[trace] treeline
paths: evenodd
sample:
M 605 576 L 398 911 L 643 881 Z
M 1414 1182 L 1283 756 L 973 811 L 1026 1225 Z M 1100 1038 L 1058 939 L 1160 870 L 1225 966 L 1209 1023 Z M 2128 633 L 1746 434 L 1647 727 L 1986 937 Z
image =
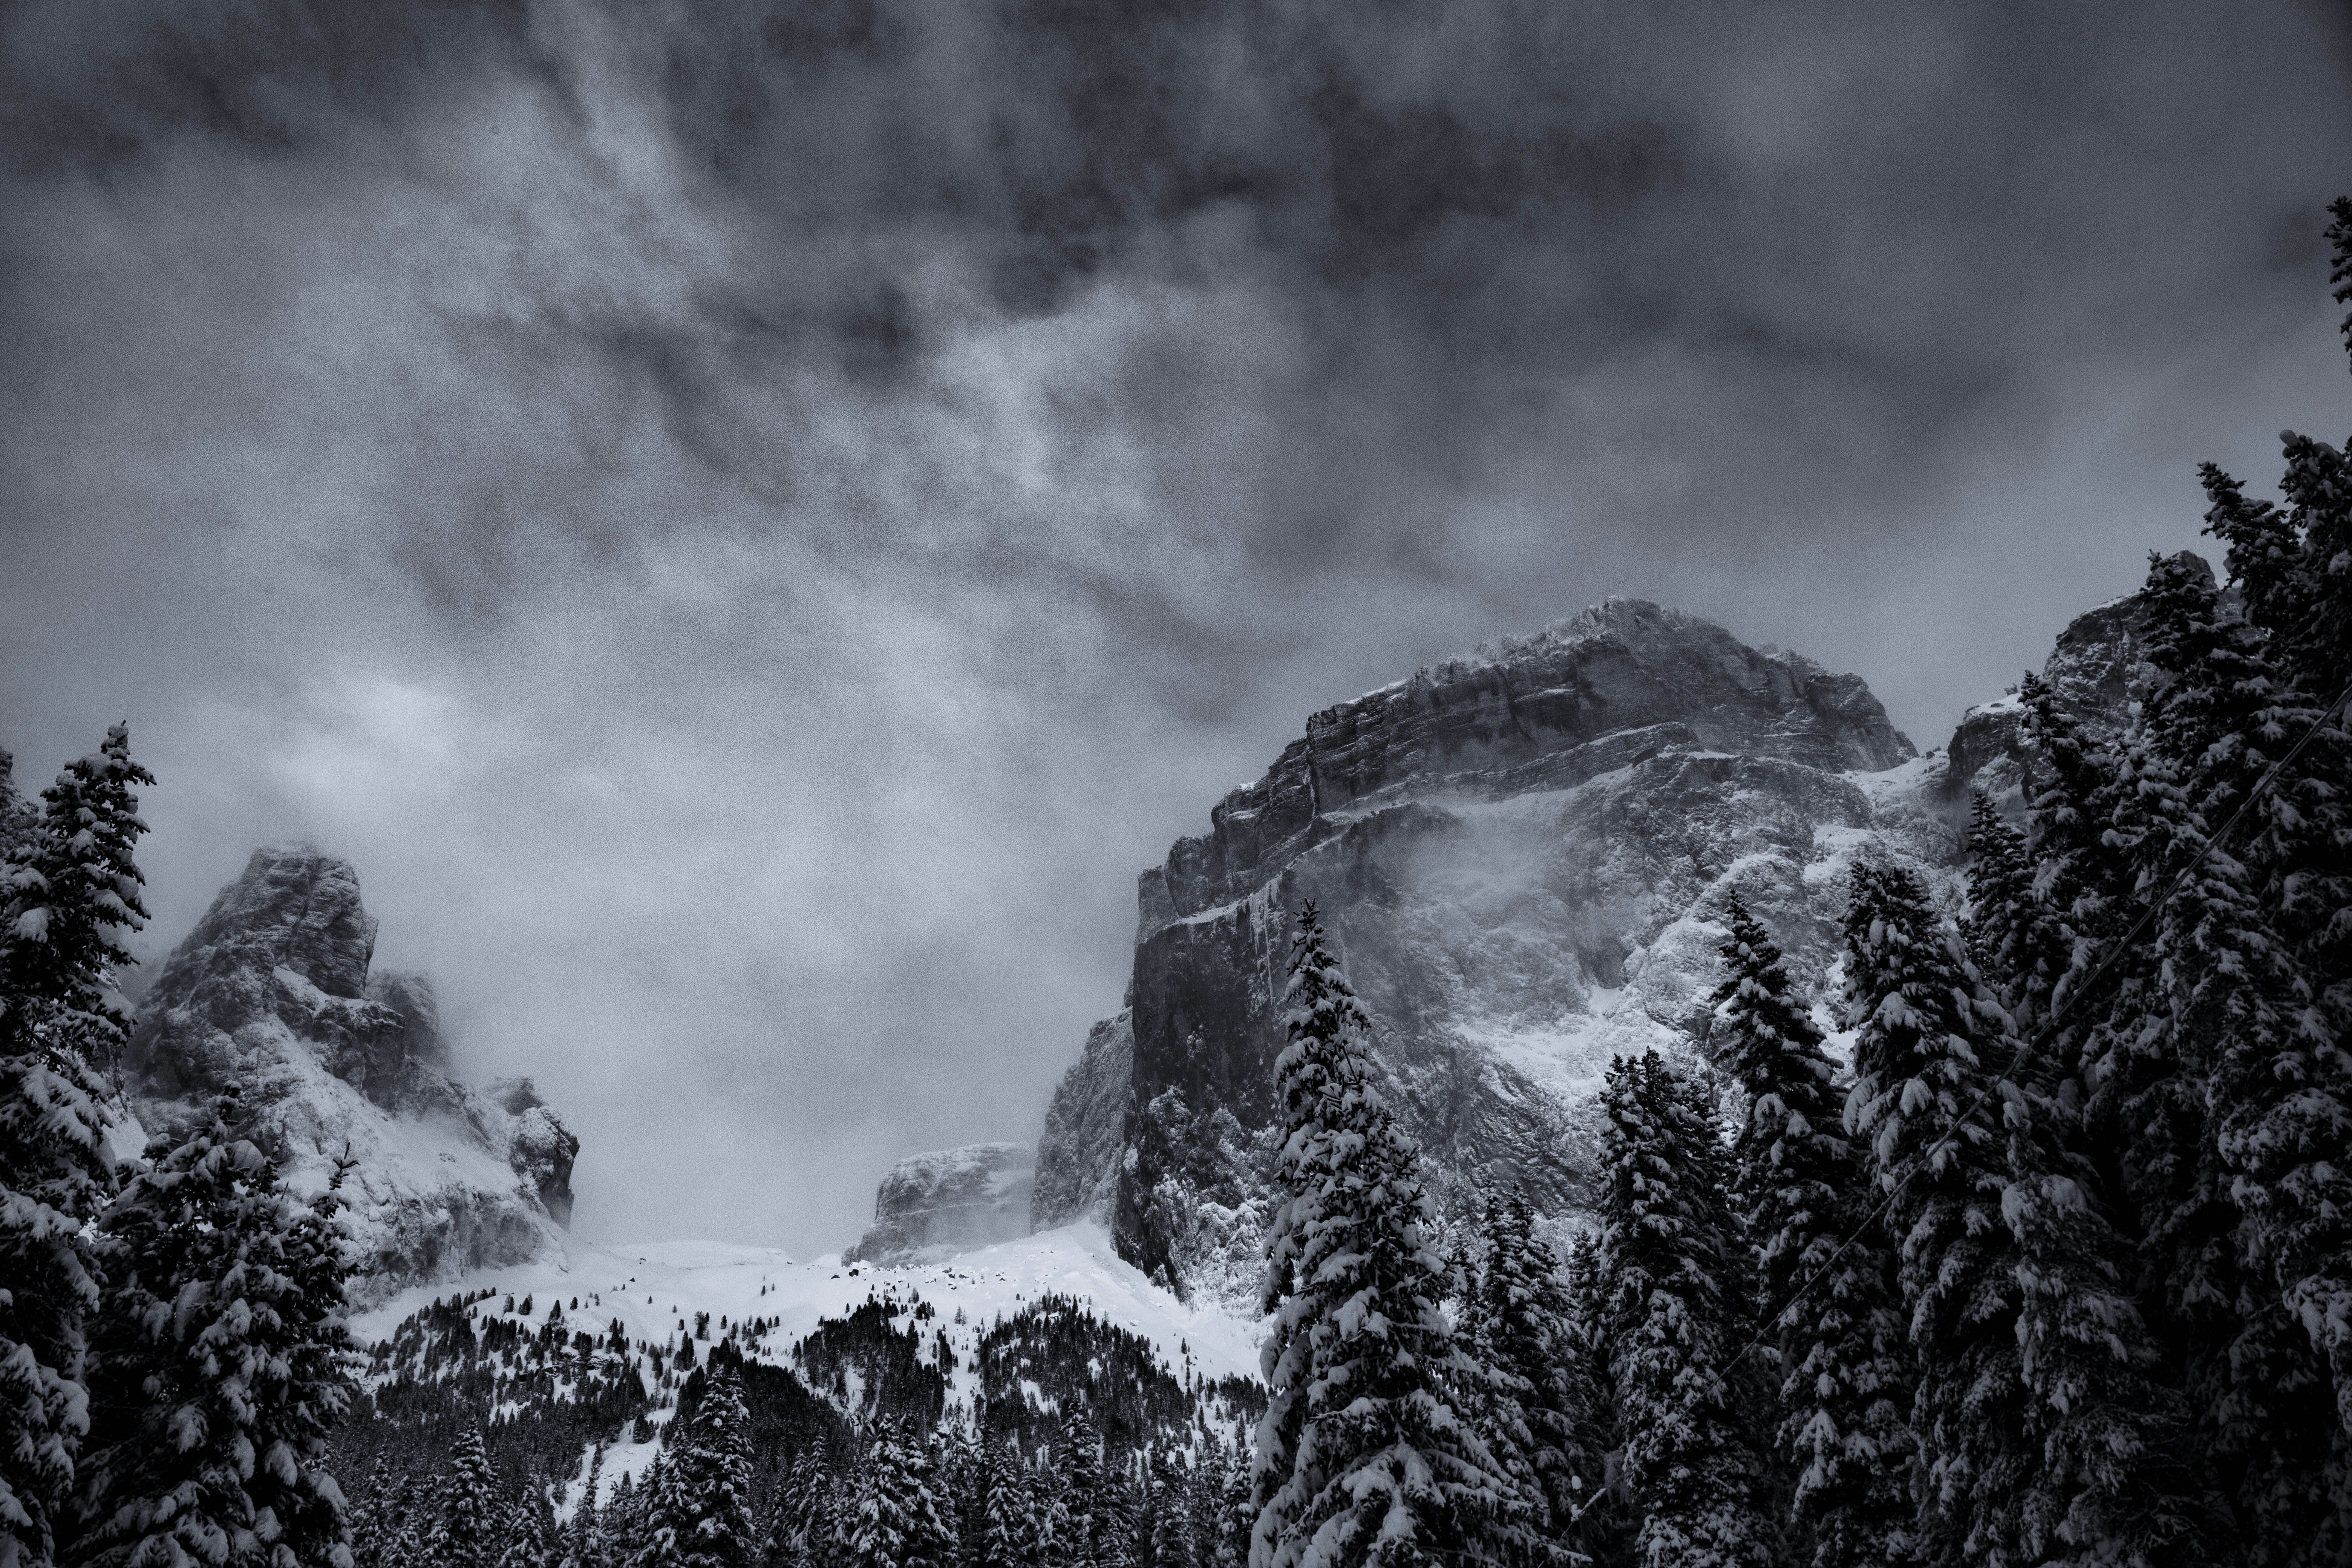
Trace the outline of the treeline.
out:
M 478 1426 L 459 1429 L 447 1457 L 427 1471 L 384 1479 L 355 1510 L 355 1568 L 992 1568 L 1053 1563 L 1101 1568 L 1174 1568 L 1247 1563 L 1248 1480 L 1242 1446 L 1215 1432 L 1195 1433 L 1186 1446 L 1112 1450 L 1081 1417 L 1060 1425 L 1052 1441 L 1031 1448 L 971 1429 L 887 1417 L 854 1428 L 830 1414 L 768 1447 L 750 1390 L 763 1379 L 799 1386 L 790 1373 L 719 1352 L 691 1376 L 649 1462 L 615 1479 L 604 1475 L 607 1451 L 596 1450 L 584 1485 L 503 1479 Z

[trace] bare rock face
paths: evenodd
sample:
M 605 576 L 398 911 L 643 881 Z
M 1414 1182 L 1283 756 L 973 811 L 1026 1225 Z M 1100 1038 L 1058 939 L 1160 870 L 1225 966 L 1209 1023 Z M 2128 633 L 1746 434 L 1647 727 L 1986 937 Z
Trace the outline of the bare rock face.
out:
M 1079 1061 L 1067 1071 L 1051 1103 L 1037 1155 L 1031 1219 L 1035 1229 L 1053 1228 L 1085 1217 L 1107 1221 L 1116 1194 L 1116 1172 L 1127 1105 L 1132 1083 L 1133 1035 L 1131 1011 L 1124 1011 L 1092 1026 Z
M 2078 616 L 2059 635 L 2040 673 L 2062 703 L 2094 734 L 2115 734 L 2128 723 L 2133 704 L 2148 691 L 2156 674 L 2147 662 L 2147 608 L 2140 594 L 2116 598 Z M 2022 812 L 2021 792 L 2028 761 L 2021 736 L 2022 704 L 2013 693 L 1968 710 L 1947 749 L 1946 795 L 1963 800 L 1971 791 L 1982 791 L 2013 813 Z M 2212 569 L 2202 558 L 2186 551 L 2177 555 L 2210 580 Z M 2224 595 L 2224 607 L 2234 607 L 2238 596 L 2232 589 Z
M 1885 770 L 1915 753 L 1858 677 L 1831 674 L 1802 656 L 1750 649 L 1717 625 L 1641 600 L 1612 599 L 1530 639 L 1444 666 L 1317 714 L 1258 783 L 1233 791 L 1211 811 L 1212 832 L 1174 845 L 1163 868 L 1144 873 L 1144 931 L 1244 897 L 1368 806 L 1444 791 L 1496 799 L 1573 785 L 1670 747 L 1767 757 L 1819 771 Z
M 927 1261 L 1028 1235 L 1037 1151 L 1030 1144 L 988 1143 L 912 1156 L 895 1164 L 879 1187 L 875 1222 L 857 1244 L 844 1254 L 845 1260 L 898 1264 Z
M 579 1143 L 521 1079 L 488 1095 L 453 1080 L 430 987 L 419 975 L 370 972 L 377 922 L 365 911 L 352 866 L 303 846 L 260 848 L 170 957 L 144 1000 L 123 1070 L 139 1118 L 151 1132 L 169 1131 L 206 1110 L 227 1084 L 242 1087 L 240 1131 L 274 1151 L 298 1189 L 322 1189 L 340 1157 L 356 1162 L 344 1184 L 364 1260 L 353 1294 L 365 1300 L 411 1284 L 527 1259 L 560 1245 L 572 1204 L 569 1178 Z
M 1459 1201 L 1476 1179 L 1517 1182 L 1556 1222 L 1572 1223 L 1591 1206 L 1597 1086 L 1612 1055 L 1652 1048 L 1692 1061 L 1705 1057 L 1724 895 L 1738 887 L 1817 984 L 1833 952 L 1849 860 L 1865 846 L 1930 866 L 1948 865 L 1958 847 L 1953 808 L 1937 796 L 1941 768 L 1921 762 L 1858 677 L 1832 674 L 1801 656 L 1748 647 L 1714 624 L 1640 601 L 1613 600 L 1530 639 L 1507 643 L 1317 714 L 1263 778 L 1217 805 L 1209 835 L 1181 841 L 1141 881 L 1129 1012 L 1099 1026 L 1053 1103 L 1039 1153 L 1038 1225 L 1062 1223 L 1107 1193 L 1120 1253 L 1176 1289 L 1245 1299 L 1258 1269 L 1276 1130 L 1274 1069 L 1295 910 L 1314 900 L 1371 1016 L 1385 1094 L 1428 1154 L 1441 1201 Z

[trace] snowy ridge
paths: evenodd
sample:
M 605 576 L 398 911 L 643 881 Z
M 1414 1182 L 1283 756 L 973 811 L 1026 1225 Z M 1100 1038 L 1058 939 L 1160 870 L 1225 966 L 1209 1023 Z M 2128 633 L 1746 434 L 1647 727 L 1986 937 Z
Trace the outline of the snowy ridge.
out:
M 1049 1296 L 1072 1298 L 1096 1316 L 1150 1342 L 1164 1368 L 1178 1380 L 1258 1379 L 1258 1326 L 1205 1304 L 1184 1302 L 1118 1258 L 1103 1226 L 1090 1221 L 978 1249 L 947 1260 L 899 1267 L 845 1261 L 833 1254 L 798 1262 L 782 1250 L 702 1240 L 604 1246 L 573 1240 L 567 1253 L 468 1274 L 457 1280 L 458 1293 L 492 1292 L 476 1310 L 477 1321 L 521 1318 L 500 1309 L 508 1296 L 532 1303 L 534 1331 L 559 1304 L 567 1326 L 603 1335 L 617 1319 L 628 1341 L 664 1345 L 705 1319 L 711 1344 L 730 1335 L 748 1360 L 791 1368 L 793 1348 L 826 1320 L 841 1320 L 870 1299 L 906 1308 L 926 1303 L 934 1315 L 923 1323 L 923 1360 L 936 1366 L 940 1333 L 956 1362 L 949 1375 L 949 1407 L 971 1411 L 979 1394 L 978 1345 L 992 1326 Z M 446 1287 L 414 1286 L 353 1316 L 350 1326 L 362 1345 L 387 1341 L 404 1321 L 447 1294 Z M 625 1430 L 612 1435 L 601 1471 L 605 1488 L 644 1473 L 660 1449 L 659 1430 L 674 1412 L 649 1412 L 656 1440 L 635 1444 Z M 562 1510 L 567 1516 L 583 1495 L 585 1454 Z M 769 1331 L 744 1338 L 740 1326 L 757 1320 L 773 1322 Z

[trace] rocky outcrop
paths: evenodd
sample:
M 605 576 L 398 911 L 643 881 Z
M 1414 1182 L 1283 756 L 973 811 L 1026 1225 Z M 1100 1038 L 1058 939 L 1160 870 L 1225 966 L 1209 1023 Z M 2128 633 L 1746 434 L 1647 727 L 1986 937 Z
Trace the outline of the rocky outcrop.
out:
M 1037 1151 L 1021 1143 L 987 1143 L 909 1157 L 895 1165 L 879 1186 L 875 1223 L 844 1257 L 847 1260 L 896 1264 L 927 1261 L 1028 1235 Z
M 362 1256 L 362 1300 L 472 1268 L 521 1261 L 557 1247 L 572 1204 L 569 1180 L 579 1143 L 520 1079 L 485 1094 L 453 1079 L 430 986 L 419 975 L 370 972 L 376 931 L 350 864 L 301 846 L 260 848 L 169 958 L 147 994 L 122 1068 L 134 1107 L 150 1132 L 168 1131 L 205 1110 L 230 1083 L 241 1088 L 241 1131 L 275 1152 L 299 1189 L 322 1188 L 340 1158 L 354 1162 L 344 1185 Z
M 2074 618 L 2059 635 L 2040 673 L 2063 705 L 2095 734 L 2115 735 L 2129 721 L 2133 704 L 2147 692 L 2156 674 L 2147 662 L 2147 608 L 2140 594 L 2113 599 Z M 2021 795 L 2028 760 L 2021 731 L 2024 710 L 2013 689 L 2002 698 L 1970 708 L 1962 717 L 1948 747 L 1943 792 L 1956 800 L 1980 790 L 2015 814 L 2023 810 Z M 2211 565 L 2193 552 L 2182 552 L 2174 559 L 2187 562 L 2210 581 Z M 2238 596 L 2234 589 L 2224 592 L 2223 606 L 2234 610 Z
M 1864 852 L 1908 863 L 1956 904 L 1968 792 L 1979 787 L 2017 810 L 2021 752 L 2014 697 L 1970 710 L 1944 754 L 1917 758 L 1858 677 L 1833 675 L 1801 656 L 1744 646 L 1721 626 L 1642 602 L 1615 600 L 1526 641 L 1509 642 L 1317 714 L 1264 776 L 1217 804 L 1208 835 L 1181 841 L 1139 881 L 1139 926 L 1128 1011 L 1097 1026 L 1051 1106 L 1040 1148 L 1037 1225 L 1059 1224 L 1108 1202 L 1120 1253 L 1173 1287 L 1245 1300 L 1257 1275 L 1275 1135 L 1274 1068 L 1294 910 L 1313 899 L 1370 1012 L 1385 1094 L 1423 1148 L 1440 1203 L 1460 1202 L 1476 1181 L 1508 1181 L 1527 1190 L 1554 1224 L 1580 1225 L 1591 1208 L 1595 1091 L 1612 1055 L 1652 1048 L 1695 1064 L 1706 1057 L 1725 894 L 1736 887 L 1775 931 L 1823 1023 L 1850 863 Z M 2093 728 L 2119 729 L 2147 679 L 2140 605 L 2127 597 L 2080 616 L 2059 639 L 2043 673 Z
M 516 1120 L 508 1152 L 509 1164 L 528 1181 L 556 1224 L 569 1227 L 574 1199 L 569 1181 L 581 1143 L 539 1097 L 530 1078 L 497 1079 L 488 1090 L 495 1102 Z
M 1858 677 L 1832 674 L 1801 655 L 1748 647 L 1715 624 L 1639 601 L 1613 600 L 1531 638 L 1489 649 L 1317 714 L 1263 778 L 1219 802 L 1207 836 L 1181 841 L 1142 879 L 1129 1012 L 1099 1026 L 1052 1105 L 1040 1151 L 1039 1226 L 1076 1215 L 1105 1192 L 1121 1254 L 1174 1287 L 1244 1299 L 1255 1280 L 1275 1136 L 1274 1066 L 1294 910 L 1314 900 L 1375 1020 L 1375 1046 L 1388 1097 L 1427 1152 L 1442 1201 L 1459 1200 L 1477 1180 L 1514 1181 L 1562 1222 L 1589 1207 L 1594 1092 L 1612 1054 L 1654 1047 L 1689 1059 L 1704 1055 L 1723 896 L 1735 886 L 1767 916 L 1802 969 L 1818 976 L 1832 950 L 1847 860 L 1863 848 L 1948 864 L 1958 844 L 1936 764 L 1919 760 Z
M 1108 1220 L 1115 1193 L 1115 1178 L 1132 1076 L 1133 1037 L 1129 1010 L 1093 1026 L 1078 1062 L 1066 1072 L 1052 1100 L 1037 1152 L 1032 1216 L 1034 1229 L 1052 1228 L 1083 1218 Z
M 1260 780 L 1232 792 L 1212 810 L 1210 834 L 1177 842 L 1163 867 L 1143 874 L 1143 932 L 1245 896 L 1360 812 L 1387 801 L 1440 792 L 1497 799 L 1573 785 L 1670 747 L 1767 757 L 1821 771 L 1887 769 L 1915 753 L 1858 677 L 1831 674 L 1802 656 L 1749 648 L 1715 624 L 1639 600 L 1613 599 L 1528 639 L 1441 667 L 1316 715 Z

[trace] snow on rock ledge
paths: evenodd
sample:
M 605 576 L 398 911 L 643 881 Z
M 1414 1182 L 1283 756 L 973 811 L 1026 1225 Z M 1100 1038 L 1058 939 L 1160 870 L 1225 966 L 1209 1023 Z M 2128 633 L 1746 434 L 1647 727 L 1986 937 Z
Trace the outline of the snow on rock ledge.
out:
M 857 1244 L 844 1254 L 845 1260 L 902 1264 L 934 1260 L 971 1249 L 1019 1238 L 1028 1235 L 1035 1166 L 1035 1148 L 1022 1143 L 989 1143 L 910 1156 L 896 1163 L 878 1188 L 876 1220 Z
M 372 1301 L 405 1287 L 562 1253 L 578 1141 L 541 1102 L 528 1079 L 504 1080 L 487 1094 L 452 1079 L 430 988 L 419 976 L 370 971 L 377 922 L 365 911 L 352 867 L 304 846 L 260 848 L 170 957 L 145 1000 L 123 1069 L 140 1120 L 150 1131 L 169 1132 L 202 1113 L 232 1081 L 243 1088 L 241 1132 L 275 1152 L 298 1191 L 323 1189 L 339 1157 L 355 1162 L 344 1187 L 362 1255 L 352 1296 Z

